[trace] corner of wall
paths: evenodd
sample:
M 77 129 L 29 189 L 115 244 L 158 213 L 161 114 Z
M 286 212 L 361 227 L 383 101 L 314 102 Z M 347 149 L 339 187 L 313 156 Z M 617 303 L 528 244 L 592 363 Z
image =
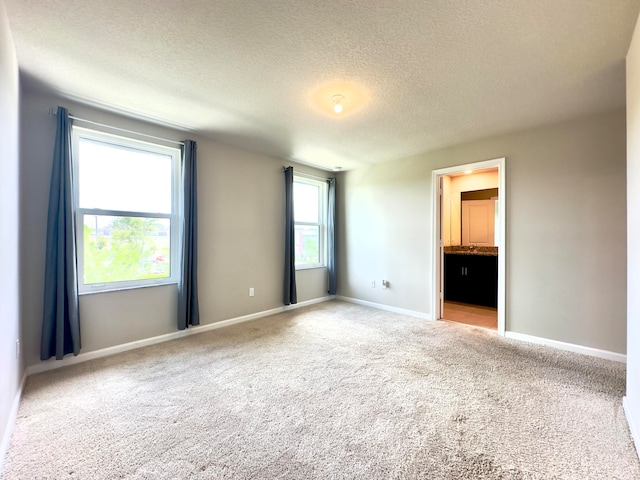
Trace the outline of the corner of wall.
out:
M 625 413 L 626 418 L 630 429 L 631 435 L 639 458 L 640 460 L 640 423 L 637 421 L 640 420 L 640 412 L 636 411 L 633 411 L 633 405 L 628 401 L 628 397 L 625 396 L 623 399 L 623 405 Z
M 626 395 L 623 401 L 625 413 L 637 451 L 640 455 L 640 356 L 637 345 L 640 340 L 640 300 L 636 293 L 640 283 L 640 251 L 636 246 L 640 238 L 640 229 L 634 219 L 640 210 L 640 195 L 637 190 L 640 185 L 640 135 L 638 131 L 640 124 L 640 88 L 638 84 L 640 77 L 640 25 L 636 24 L 626 59 L 626 105 L 627 157 L 626 170 L 627 192 L 627 299 L 626 319 L 627 335 L 627 374 Z
M 24 368 L 20 356 L 16 354 L 16 341 L 21 341 L 20 332 L 20 301 L 19 290 L 20 286 L 19 249 L 20 212 L 19 179 L 19 104 L 20 100 L 18 63 L 4 3 L 0 2 L 0 167 L 2 173 L 0 177 L 0 245 L 0 262 L 3 272 L 0 282 L 0 302 L 3 308 L 0 317 L 0 363 L 2 370 L 0 377 L 0 437 L 3 441 L 0 445 L 0 472 L 2 467 L 17 414 L 24 377 Z
M 23 392 L 27 377 L 26 372 L 23 372 L 22 379 L 19 388 L 15 395 L 13 403 L 8 418 L 7 424 L 4 430 L 0 444 L 0 477 L 2 474 L 4 464 L 9 447 L 14 427 L 16 421 Z

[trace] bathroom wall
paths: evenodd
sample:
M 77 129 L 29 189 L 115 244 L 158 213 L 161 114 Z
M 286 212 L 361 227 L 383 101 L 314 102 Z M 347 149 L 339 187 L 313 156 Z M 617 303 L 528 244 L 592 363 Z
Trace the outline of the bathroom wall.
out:
M 444 203 L 450 205 L 450 211 L 449 215 L 450 219 L 449 232 L 450 243 L 445 245 L 457 246 L 462 245 L 461 234 L 461 193 L 463 192 L 496 188 L 499 186 L 499 181 L 497 168 L 492 170 L 456 176 L 451 176 L 450 196 L 449 201 Z
M 444 246 L 451 246 L 451 232 L 452 228 L 451 219 L 451 189 L 452 177 L 447 175 L 442 177 L 442 210 L 441 214 L 442 230 L 442 238 Z

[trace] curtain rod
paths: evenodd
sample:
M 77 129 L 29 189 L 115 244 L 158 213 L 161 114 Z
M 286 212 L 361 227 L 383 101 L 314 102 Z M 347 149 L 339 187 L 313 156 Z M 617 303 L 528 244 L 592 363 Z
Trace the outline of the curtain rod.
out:
M 68 115 L 70 119 L 89 124 L 106 128 L 122 132 L 136 135 L 165 142 L 174 144 L 184 146 L 184 142 L 177 141 L 151 135 L 117 127 L 88 120 L 84 119 L 72 115 Z M 52 108 L 48 108 L 48 113 L 53 116 L 57 116 L 57 110 Z
M 335 177 L 323 177 L 294 170 L 294 175 L 297 176 L 306 177 L 312 179 L 318 180 L 325 181 L 329 180 Z M 289 167 L 287 167 L 283 166 L 282 168 L 283 172 Z

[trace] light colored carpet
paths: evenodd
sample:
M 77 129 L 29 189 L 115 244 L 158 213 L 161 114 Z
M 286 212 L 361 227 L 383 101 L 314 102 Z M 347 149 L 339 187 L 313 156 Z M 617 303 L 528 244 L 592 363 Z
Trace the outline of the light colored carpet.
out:
M 640 468 L 620 402 L 625 390 L 625 367 L 621 364 L 507 340 L 488 330 L 445 322 L 431 322 L 341 302 L 329 302 L 30 377 L 19 412 L 2 479 L 579 479 L 639 479 Z

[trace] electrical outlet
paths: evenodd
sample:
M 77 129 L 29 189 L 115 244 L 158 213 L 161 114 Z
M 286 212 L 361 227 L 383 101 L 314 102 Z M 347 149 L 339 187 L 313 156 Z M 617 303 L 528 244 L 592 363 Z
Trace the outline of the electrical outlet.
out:
M 388 281 L 384 280 L 382 280 L 382 289 L 387 289 L 388 287 Z
M 371 288 L 375 288 L 375 280 L 371 282 Z
M 250 288 L 249 289 L 249 296 L 252 297 L 255 295 L 255 292 L 253 287 L 252 287 Z
M 18 338 L 16 341 L 16 359 L 19 359 L 20 357 L 20 341 Z

